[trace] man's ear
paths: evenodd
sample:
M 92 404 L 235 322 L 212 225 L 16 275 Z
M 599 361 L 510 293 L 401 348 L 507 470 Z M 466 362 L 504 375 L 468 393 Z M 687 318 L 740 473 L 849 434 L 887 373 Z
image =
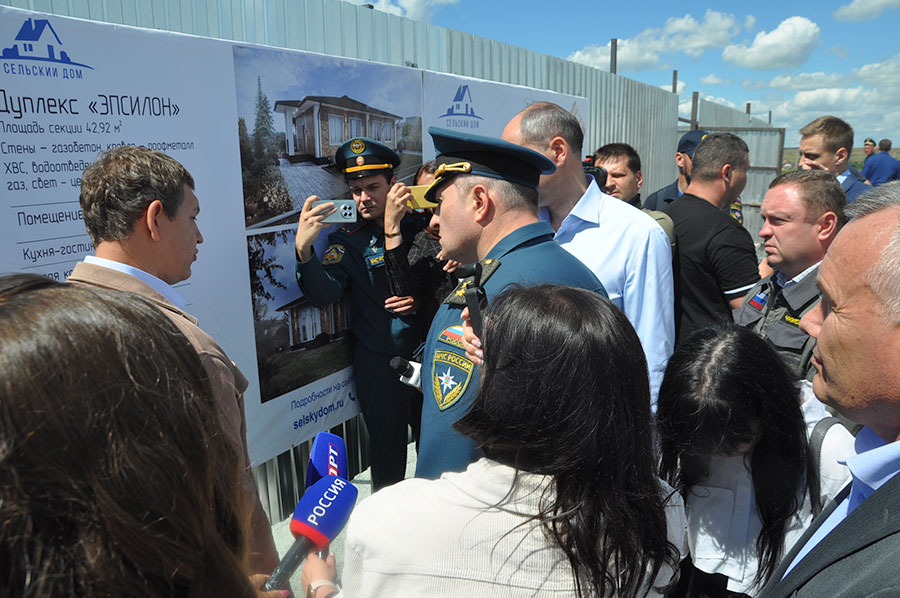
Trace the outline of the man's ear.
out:
M 726 163 L 721 167 L 720 172 L 720 178 L 727 184 L 725 185 L 730 185 L 733 177 L 733 168 L 731 164 Z
M 635 173 L 635 178 L 637 186 L 637 189 L 640 190 L 642 185 L 642 174 L 640 170 Z
M 675 160 L 676 164 L 679 168 L 685 168 L 684 154 L 680 152 L 676 152 L 675 156 Z
M 493 213 L 494 207 L 494 200 L 488 188 L 480 183 L 472 187 L 468 200 L 470 202 L 470 208 L 473 213 L 475 222 L 482 223 Z
M 837 215 L 833 211 L 829 211 L 822 214 L 818 219 L 819 230 L 816 237 L 821 241 L 825 241 L 834 236 L 837 231 L 838 219 Z
M 147 208 L 142 219 L 143 223 L 147 228 L 151 239 L 154 241 L 160 241 L 161 237 L 159 223 L 159 218 L 167 218 L 164 212 L 162 204 L 160 200 L 154 200 Z
M 569 147 L 565 140 L 560 136 L 556 136 L 551 139 L 549 147 L 550 159 L 554 161 L 554 164 L 558 167 L 560 167 L 567 157 L 569 152 Z
M 843 163 L 849 160 L 849 153 L 847 149 L 841 146 L 835 153 L 835 158 L 838 163 Z

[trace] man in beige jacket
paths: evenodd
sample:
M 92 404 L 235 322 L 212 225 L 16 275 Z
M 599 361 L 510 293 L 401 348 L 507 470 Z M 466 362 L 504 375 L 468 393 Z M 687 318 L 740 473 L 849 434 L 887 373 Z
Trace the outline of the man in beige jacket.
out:
M 263 510 L 251 472 L 246 443 L 246 422 L 243 407 L 243 393 L 248 385 L 247 379 L 212 338 L 199 328 L 196 319 L 184 311 L 184 298 L 171 286 L 190 277 L 192 263 L 197 257 L 197 246 L 203 239 L 196 222 L 199 206 L 192 177 L 180 163 L 162 153 L 146 148 L 127 146 L 111 150 L 86 169 L 82 179 L 80 201 L 87 230 L 95 246 L 95 256 L 86 256 L 84 262 L 77 264 L 68 280 L 72 283 L 136 293 L 155 303 L 191 342 L 200 357 L 220 410 L 219 420 L 223 433 L 233 441 L 241 456 L 246 500 L 250 509 L 251 527 L 249 541 L 251 573 L 270 573 L 279 562 L 269 522 Z

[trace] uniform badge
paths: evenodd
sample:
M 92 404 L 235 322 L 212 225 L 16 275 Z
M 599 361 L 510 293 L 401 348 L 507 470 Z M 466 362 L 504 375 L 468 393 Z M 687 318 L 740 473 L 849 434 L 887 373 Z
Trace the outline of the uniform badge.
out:
M 362 156 L 357 156 L 356 161 L 357 166 L 360 166 L 364 165 L 365 161 L 364 157 Z
M 762 290 L 753 297 L 752 297 L 748 303 L 753 307 L 761 311 L 767 302 L 768 296 L 766 291 Z
M 350 147 L 351 151 L 356 154 L 360 154 L 364 152 L 366 147 L 364 142 L 360 139 L 355 139 L 351 142 Z
M 790 314 L 785 314 L 784 319 L 784 321 L 796 327 L 800 327 L 800 318 L 798 318 L 788 315 Z
M 434 354 L 432 369 L 432 384 L 434 397 L 438 408 L 443 411 L 455 404 L 464 394 L 468 386 L 475 364 L 470 360 L 452 351 L 436 350 Z
M 337 244 L 333 244 L 327 248 L 322 260 L 322 265 L 338 264 L 341 261 L 345 252 L 345 248 L 341 245 Z
M 455 325 L 447 328 L 441 332 L 438 338 L 438 341 L 446 343 L 459 348 L 465 348 L 463 342 L 463 329 L 461 325 Z

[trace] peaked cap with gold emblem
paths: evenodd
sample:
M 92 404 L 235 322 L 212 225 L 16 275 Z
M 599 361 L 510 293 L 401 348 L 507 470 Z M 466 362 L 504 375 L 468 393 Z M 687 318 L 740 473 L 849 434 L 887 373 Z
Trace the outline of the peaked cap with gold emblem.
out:
M 400 163 L 400 156 L 390 148 L 380 142 L 364 137 L 357 137 L 346 142 L 340 146 L 335 155 L 335 162 L 344 174 L 346 179 L 356 179 L 383 173 L 391 173 Z

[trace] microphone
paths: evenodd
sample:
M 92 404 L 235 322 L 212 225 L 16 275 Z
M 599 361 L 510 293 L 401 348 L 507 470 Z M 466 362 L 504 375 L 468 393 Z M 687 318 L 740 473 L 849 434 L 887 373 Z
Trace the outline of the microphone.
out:
M 421 363 L 413 361 L 409 361 L 399 356 L 395 356 L 390 360 L 390 365 L 400 376 L 400 381 L 407 385 L 421 390 Z
M 295 542 L 285 554 L 263 587 L 264 592 L 286 588 L 290 579 L 306 556 L 312 549 L 323 550 L 346 524 L 355 503 L 358 492 L 357 488 L 345 479 L 336 476 L 326 475 L 304 493 L 295 510 L 290 523 L 290 530 L 295 537 Z
M 314 439 L 310 453 L 309 464 L 306 477 L 305 488 L 310 488 L 323 477 L 327 475 L 337 476 L 349 480 L 348 456 L 344 439 L 337 435 L 326 432 L 319 432 Z

